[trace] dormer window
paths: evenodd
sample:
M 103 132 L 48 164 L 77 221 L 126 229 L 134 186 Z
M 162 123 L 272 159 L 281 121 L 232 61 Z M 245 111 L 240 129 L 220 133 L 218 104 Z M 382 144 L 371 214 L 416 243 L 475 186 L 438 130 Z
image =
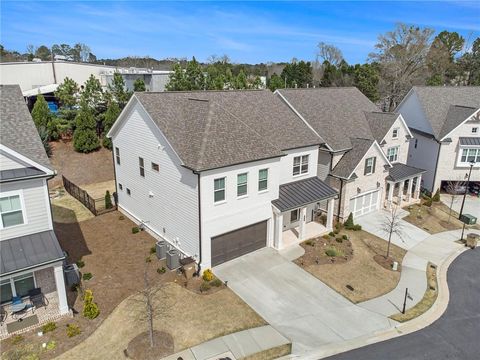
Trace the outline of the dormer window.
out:
M 393 139 L 397 139 L 398 137 L 399 132 L 399 128 L 395 128 L 394 130 L 393 128 L 392 137 Z

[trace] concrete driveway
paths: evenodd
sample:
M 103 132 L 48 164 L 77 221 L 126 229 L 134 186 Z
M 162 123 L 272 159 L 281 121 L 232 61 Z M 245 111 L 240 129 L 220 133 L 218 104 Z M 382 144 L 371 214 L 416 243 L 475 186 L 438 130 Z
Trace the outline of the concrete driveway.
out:
M 402 234 L 401 237 L 395 234 L 392 234 L 392 243 L 404 249 L 409 250 L 423 240 L 430 236 L 430 234 L 423 230 L 403 220 L 400 220 Z M 386 217 L 391 216 L 387 210 L 380 210 L 364 215 L 354 219 L 354 222 L 361 225 L 362 229 L 388 241 L 388 234 L 382 230 L 382 224 L 385 220 Z M 399 215 L 402 217 L 408 215 L 408 212 L 402 209 L 398 209 Z
M 222 281 L 228 281 L 228 286 L 259 314 L 271 325 L 281 333 L 292 341 L 292 354 L 302 354 L 326 344 L 338 342 L 383 330 L 391 327 L 396 323 L 383 316 L 353 304 L 320 281 L 296 265 L 280 255 L 277 251 L 271 248 L 264 248 L 216 267 L 212 270 Z
M 463 213 L 468 214 L 474 215 L 478 219 L 480 219 L 480 198 L 467 195 L 465 201 Z M 463 195 L 455 195 L 453 201 L 452 209 L 458 213 L 460 212 L 461 204 L 463 199 Z M 448 194 L 441 194 L 441 201 L 450 208 L 452 196 Z

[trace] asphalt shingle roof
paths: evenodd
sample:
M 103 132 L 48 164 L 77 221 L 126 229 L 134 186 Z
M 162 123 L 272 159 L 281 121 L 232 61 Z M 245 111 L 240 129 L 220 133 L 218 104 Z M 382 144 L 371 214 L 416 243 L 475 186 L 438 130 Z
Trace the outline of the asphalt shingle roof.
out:
M 272 204 L 282 212 L 298 208 L 305 205 L 331 198 L 337 195 L 337 191 L 326 184 L 317 177 L 312 177 L 310 178 L 285 184 L 280 186 L 279 191 L 279 198 L 272 201 Z
M 396 113 L 376 112 L 365 112 L 365 116 L 369 125 L 372 134 L 374 139 L 379 143 L 383 140 L 385 136 L 391 128 L 396 120 L 400 115 Z
M 0 143 L 7 147 L 47 168 L 52 169 L 51 165 L 45 151 L 39 135 L 24 100 L 20 87 L 17 85 L 0 85 Z
M 394 182 L 400 181 L 406 179 L 415 175 L 419 175 L 426 172 L 426 170 L 421 169 L 413 167 L 400 163 L 394 163 L 390 169 L 389 167 L 389 175 L 386 180 L 396 181 Z
M 370 148 L 375 141 L 372 139 L 367 139 L 351 138 L 350 140 L 352 144 L 352 149 L 346 152 L 340 160 L 333 169 L 331 173 L 332 175 L 343 178 L 348 178 L 352 173 L 361 160 Z
M 197 171 L 202 171 L 252 161 L 285 155 L 284 150 L 321 144 L 325 141 L 319 137 L 285 104 L 268 90 L 256 91 L 218 91 L 172 92 L 155 93 L 149 92 L 135 93 L 136 97 L 159 128 L 187 167 Z
M 417 96 L 424 111 L 425 115 L 431 126 L 436 139 L 440 140 L 461 123 L 476 110 L 480 108 L 480 86 L 474 86 L 442 87 L 416 86 L 412 88 Z

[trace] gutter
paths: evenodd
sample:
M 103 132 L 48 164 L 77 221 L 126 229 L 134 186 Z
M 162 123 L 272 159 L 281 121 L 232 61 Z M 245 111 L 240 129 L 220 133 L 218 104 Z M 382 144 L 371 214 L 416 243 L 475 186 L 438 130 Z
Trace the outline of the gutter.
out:
M 36 179 L 47 178 L 47 180 L 49 180 L 56 176 L 56 172 L 53 173 L 55 174 L 46 174 L 33 176 L 25 177 L 15 178 L 4 180 L 0 180 L 0 183 L 7 183 L 19 181 L 23 181 L 27 180 Z
M 64 256 L 62 257 L 54 260 L 50 260 L 46 262 L 29 266 L 24 268 L 15 270 L 16 271 L 11 271 L 7 273 L 4 273 L 0 274 L 0 277 L 4 277 L 7 276 L 20 272 L 27 270 L 35 269 L 35 268 L 47 265 L 61 261 L 65 260 L 66 257 Z

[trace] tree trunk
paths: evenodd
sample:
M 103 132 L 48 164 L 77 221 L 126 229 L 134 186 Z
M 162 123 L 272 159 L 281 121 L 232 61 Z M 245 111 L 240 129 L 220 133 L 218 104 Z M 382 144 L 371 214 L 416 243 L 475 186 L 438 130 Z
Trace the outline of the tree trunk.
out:
M 153 348 L 154 346 L 154 337 L 153 318 L 153 311 L 151 303 L 150 294 L 146 296 L 148 296 L 147 303 L 147 313 L 148 319 L 149 333 L 150 347 Z
M 387 248 L 386 258 L 388 259 L 389 258 L 390 246 L 391 243 L 392 229 L 389 234 L 389 236 Z

